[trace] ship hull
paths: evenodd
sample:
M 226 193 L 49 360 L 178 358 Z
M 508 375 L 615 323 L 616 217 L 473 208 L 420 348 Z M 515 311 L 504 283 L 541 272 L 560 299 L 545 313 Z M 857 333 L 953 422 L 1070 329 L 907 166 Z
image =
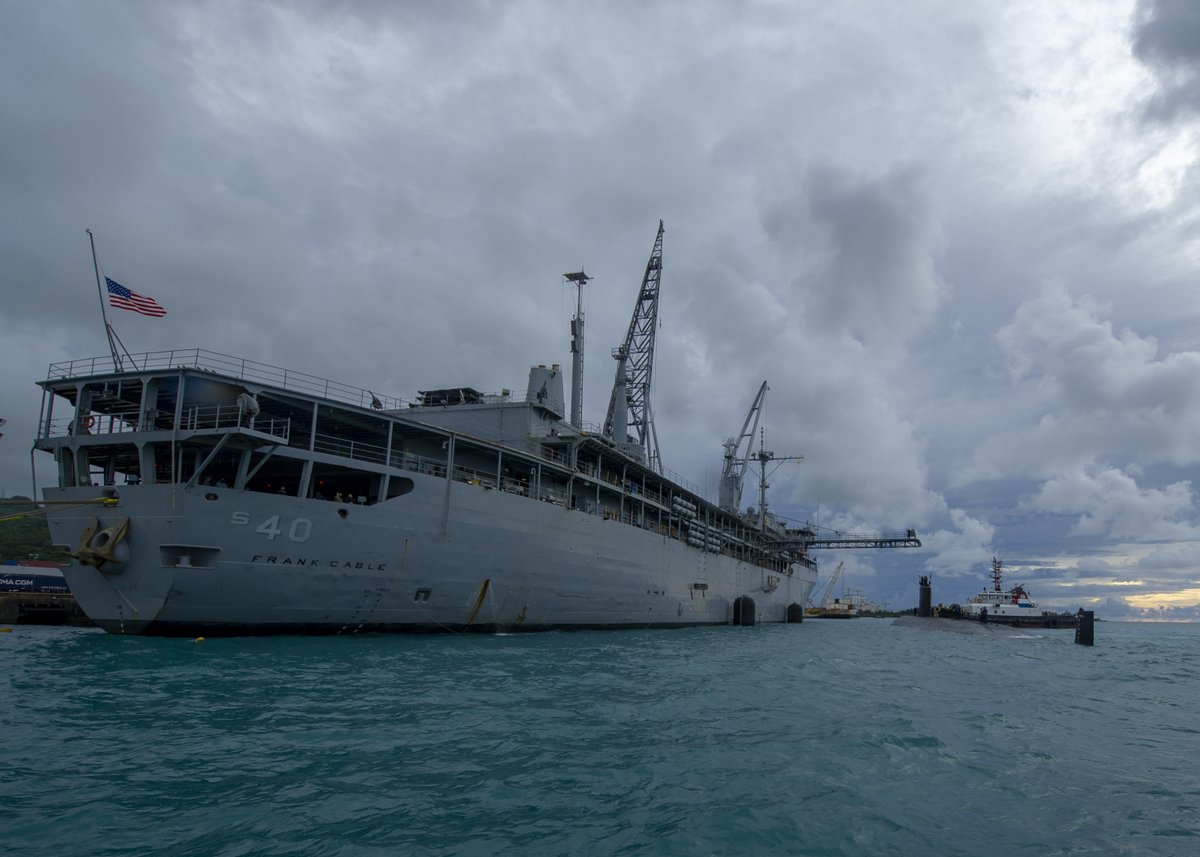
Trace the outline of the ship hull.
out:
M 982 623 L 1001 625 L 1020 628 L 1041 629 L 1064 628 L 1075 628 L 1078 624 L 1078 615 L 1069 613 L 1043 613 L 1036 615 L 994 615 L 989 613 L 985 620 L 977 614 L 964 615 L 962 618 L 969 621 L 978 621 Z
M 817 577 L 814 569 L 795 564 L 783 572 L 694 547 L 660 533 L 558 505 L 432 477 L 416 476 L 412 493 L 370 506 L 199 486 L 155 485 L 121 487 L 116 504 L 96 510 L 59 508 L 48 517 L 54 542 L 75 548 L 90 525 L 104 530 L 130 521 L 113 562 L 99 568 L 75 562 L 63 572 L 81 606 L 98 626 L 113 633 L 171 635 L 297 633 L 524 631 L 578 628 L 677 627 L 731 623 L 736 598 L 751 598 L 757 622 L 787 622 L 789 605 L 805 604 Z M 94 488 L 47 489 L 49 501 L 88 500 Z

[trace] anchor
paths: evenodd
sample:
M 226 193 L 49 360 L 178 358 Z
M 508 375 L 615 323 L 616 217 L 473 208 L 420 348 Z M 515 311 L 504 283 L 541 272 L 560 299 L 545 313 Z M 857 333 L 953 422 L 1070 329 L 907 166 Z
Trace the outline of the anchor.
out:
M 115 552 L 126 536 L 130 521 L 127 516 L 117 524 L 100 530 L 99 520 L 94 517 L 81 534 L 78 551 L 67 553 L 84 564 L 90 565 L 101 571 L 105 570 L 105 565 L 120 566 L 128 556 L 118 557 Z

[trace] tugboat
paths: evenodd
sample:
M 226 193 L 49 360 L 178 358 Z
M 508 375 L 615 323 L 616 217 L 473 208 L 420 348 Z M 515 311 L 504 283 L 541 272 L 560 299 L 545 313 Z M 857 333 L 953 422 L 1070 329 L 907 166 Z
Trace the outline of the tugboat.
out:
M 1040 610 L 1023 585 L 1018 584 L 1006 592 L 1002 586 L 1002 562 L 993 556 L 992 567 L 992 587 L 970 598 L 962 610 L 963 618 L 1013 626 L 1036 628 L 1075 628 L 1079 617 L 1075 614 Z

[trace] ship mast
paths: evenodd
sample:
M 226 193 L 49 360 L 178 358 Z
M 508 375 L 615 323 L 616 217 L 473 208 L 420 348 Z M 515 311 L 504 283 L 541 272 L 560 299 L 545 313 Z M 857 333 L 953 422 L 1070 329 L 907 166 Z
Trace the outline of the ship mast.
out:
M 572 384 L 571 415 L 571 425 L 578 429 L 582 428 L 582 398 L 584 355 L 584 317 L 582 309 L 582 288 L 591 279 L 582 269 L 578 272 L 563 274 L 565 280 L 574 284 L 577 291 L 577 305 L 576 314 L 571 321 Z
M 102 312 L 102 317 L 114 367 L 117 372 L 123 371 L 123 365 L 120 352 L 124 351 L 132 363 L 132 358 L 110 323 L 107 313 L 107 306 L 106 293 L 100 282 L 100 272 L 93 233 L 89 227 L 86 231 L 89 237 L 97 286 Z
M 661 268 L 664 227 L 661 219 L 656 238 L 646 269 L 625 341 L 612 351 L 617 367 L 603 432 L 627 453 L 648 461 L 653 470 L 661 471 L 661 463 L 650 403 L 651 387 Z
M 769 485 L 767 481 L 768 476 L 772 474 L 784 463 L 788 461 L 801 461 L 805 459 L 802 455 L 786 456 L 776 456 L 772 451 L 766 450 L 764 440 L 765 430 L 760 428 L 760 448 L 755 457 L 758 459 L 760 467 L 760 497 L 759 516 L 760 532 L 765 533 L 768 516 L 768 510 L 766 492 Z M 772 461 L 777 462 L 768 474 L 767 464 Z
M 995 593 L 1002 593 L 1002 582 L 1001 578 L 1002 572 L 1002 562 L 997 558 L 993 556 L 992 567 L 992 576 Z

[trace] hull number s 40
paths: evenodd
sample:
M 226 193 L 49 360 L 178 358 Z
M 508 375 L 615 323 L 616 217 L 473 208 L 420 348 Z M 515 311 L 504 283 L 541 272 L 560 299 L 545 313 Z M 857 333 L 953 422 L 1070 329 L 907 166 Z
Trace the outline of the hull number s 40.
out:
M 274 541 L 282 535 L 286 536 L 290 541 L 300 543 L 305 542 L 311 537 L 312 521 L 306 518 L 295 518 L 288 524 L 278 515 L 272 515 L 254 527 L 256 532 L 265 536 L 270 541 Z M 241 526 L 254 526 L 249 513 L 244 512 L 233 512 L 231 518 L 231 524 Z

